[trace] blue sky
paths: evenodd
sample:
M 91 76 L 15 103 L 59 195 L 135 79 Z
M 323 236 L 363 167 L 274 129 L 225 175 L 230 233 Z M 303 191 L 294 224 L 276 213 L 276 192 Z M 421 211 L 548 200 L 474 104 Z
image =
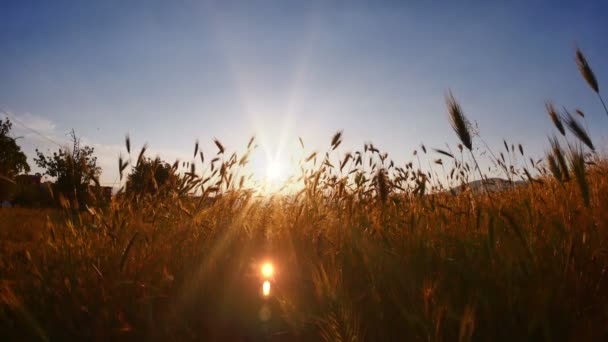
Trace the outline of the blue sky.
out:
M 189 158 L 197 137 L 209 153 L 214 152 L 211 139 L 216 137 L 231 148 L 242 149 L 251 135 L 256 133 L 267 153 L 288 155 L 301 135 L 309 149 L 325 148 L 335 131 L 344 129 L 343 151 L 361 147 L 364 142 L 371 141 L 398 161 L 411 160 L 412 151 L 422 142 L 429 147 L 440 147 L 458 142 L 448 123 L 444 100 L 445 91 L 452 89 L 470 120 L 478 123 L 482 137 L 493 147 L 500 148 L 503 139 L 524 145 L 529 152 L 540 156 L 547 146 L 546 137 L 554 130 L 544 111 L 545 100 L 585 111 L 591 132 L 600 148 L 607 147 L 608 120 L 595 96 L 578 74 L 573 57 L 576 44 L 583 49 L 603 88 L 608 79 L 608 3 L 604 1 L 566 2 L 542 1 L 445 1 L 309 1 L 305 2 L 271 1 L 129 1 L 72 1 L 1 1 L 0 6 L 0 107 L 28 126 L 53 140 L 64 141 L 71 127 L 98 150 L 104 171 L 102 181 L 112 183 L 116 178 L 116 159 L 123 145 L 125 133 L 129 132 L 136 147 L 146 142 L 165 159 Z M 25 150 L 56 148 L 48 141 L 16 124 Z

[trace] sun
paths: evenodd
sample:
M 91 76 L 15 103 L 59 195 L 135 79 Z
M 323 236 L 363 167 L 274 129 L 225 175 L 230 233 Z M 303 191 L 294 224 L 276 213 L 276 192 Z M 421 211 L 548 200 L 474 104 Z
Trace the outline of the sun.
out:
M 251 173 L 252 183 L 256 190 L 256 193 L 263 196 L 273 196 L 277 194 L 283 195 L 289 193 L 295 192 L 299 185 L 298 177 L 301 171 L 296 160 L 301 157 L 298 149 L 293 150 L 284 147 L 281 151 L 277 146 L 270 148 L 263 144 L 262 147 L 256 154 L 253 154 L 251 159 L 252 163 L 250 169 Z
M 266 173 L 269 180 L 274 181 L 279 180 L 283 178 L 285 172 L 283 164 L 277 161 L 270 161 L 267 166 L 267 168 Z

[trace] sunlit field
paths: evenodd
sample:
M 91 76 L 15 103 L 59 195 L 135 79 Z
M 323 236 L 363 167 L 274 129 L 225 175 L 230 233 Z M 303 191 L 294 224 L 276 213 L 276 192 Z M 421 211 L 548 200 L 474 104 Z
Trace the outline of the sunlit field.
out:
M 547 144 L 547 156 L 526 156 L 525 146 L 507 143 L 492 151 L 480 144 L 480 136 L 472 133 L 466 115 L 466 101 L 448 93 L 445 125 L 451 125 L 461 143 L 447 150 L 422 147 L 416 152 L 436 161 L 427 167 L 413 160 L 392 159 L 369 142 L 349 153 L 338 153 L 345 131 L 327 138 L 327 149 L 309 152 L 301 142 L 303 158 L 293 167 L 270 159 L 256 182 L 247 160 L 257 144 L 254 138 L 240 151 L 227 151 L 218 139 L 215 156 L 202 157 L 185 168 L 178 162 L 170 170 L 175 176 L 146 193 L 123 187 L 110 201 L 79 208 L 62 199 L 60 208 L 47 210 L 8 208 L 0 211 L 0 340 L 278 340 L 375 341 L 608 340 L 608 164 L 579 120 L 593 126 L 582 114 L 559 113 L 548 103 L 548 126 L 552 119 L 556 132 Z M 146 150 L 132 151 L 127 137 L 128 156 L 118 161 L 122 178 L 146 158 Z M 582 54 L 576 58 L 585 79 L 598 94 L 597 83 Z M 481 158 L 493 165 L 491 173 L 482 171 L 477 165 Z M 505 179 L 501 186 L 475 181 L 494 177 Z

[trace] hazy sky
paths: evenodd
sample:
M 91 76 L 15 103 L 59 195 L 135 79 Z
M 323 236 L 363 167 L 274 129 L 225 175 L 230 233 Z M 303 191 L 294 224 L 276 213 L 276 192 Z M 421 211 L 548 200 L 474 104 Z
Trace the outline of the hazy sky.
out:
M 596 145 L 607 147 L 608 120 L 595 95 L 579 76 L 573 57 L 576 44 L 583 49 L 600 82 L 601 91 L 608 83 L 608 1 L 575 1 L 558 5 L 556 1 L 299 1 L 163 1 L 43 1 L 4 1 L 0 1 L 0 107 L 29 127 L 58 142 L 65 142 L 65 134 L 72 128 L 97 149 L 104 171 L 102 181 L 112 183 L 117 177 L 117 157 L 128 131 L 136 148 L 145 142 L 165 159 L 191 158 L 194 141 L 199 137 L 206 152 L 215 153 L 211 139 L 215 136 L 230 148 L 241 149 L 254 132 L 259 137 L 261 146 L 274 156 L 281 145 L 287 156 L 301 135 L 310 149 L 328 146 L 332 133 L 344 129 L 343 152 L 371 141 L 398 161 L 408 161 L 420 143 L 439 148 L 458 142 L 448 123 L 443 94 L 451 88 L 470 120 L 478 123 L 482 137 L 493 147 L 500 148 L 503 139 L 524 145 L 527 150 L 540 156 L 553 129 L 543 107 L 546 100 L 585 111 Z M 49 141 L 15 123 L 25 150 L 56 148 Z

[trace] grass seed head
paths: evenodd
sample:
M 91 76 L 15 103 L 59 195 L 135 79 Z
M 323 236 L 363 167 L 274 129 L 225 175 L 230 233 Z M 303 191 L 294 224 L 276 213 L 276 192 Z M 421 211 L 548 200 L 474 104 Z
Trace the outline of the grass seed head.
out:
M 565 136 L 565 129 L 559 115 L 557 113 L 554 106 L 551 102 L 546 102 L 545 106 L 548 114 L 554 124 L 561 134 Z
M 593 90 L 595 92 L 599 94 L 599 85 L 597 80 L 595 76 L 584 55 L 581 50 L 577 48 L 576 53 L 576 63 L 580 73 L 585 80 L 588 84 Z
M 450 122 L 452 127 L 462 143 L 468 150 L 472 151 L 472 140 L 470 132 L 470 124 L 463 112 L 459 104 L 454 97 L 450 90 L 446 98 L 446 103 L 448 110 Z

